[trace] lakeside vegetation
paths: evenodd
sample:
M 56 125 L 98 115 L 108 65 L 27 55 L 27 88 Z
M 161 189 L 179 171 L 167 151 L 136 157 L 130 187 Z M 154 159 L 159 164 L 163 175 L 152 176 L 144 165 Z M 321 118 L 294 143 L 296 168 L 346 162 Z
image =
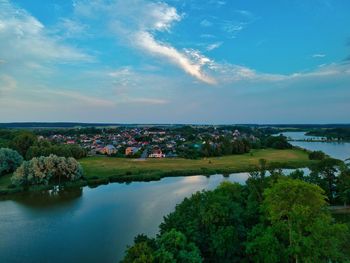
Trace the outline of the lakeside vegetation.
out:
M 263 149 L 259 150 L 253 150 L 249 153 L 239 155 L 235 155 L 197 159 L 184 159 L 180 158 L 158 159 L 148 159 L 144 160 L 123 158 L 107 157 L 103 156 L 97 157 L 87 157 L 79 160 L 84 172 L 84 178 L 78 181 L 65 183 L 66 186 L 97 185 L 112 182 L 122 182 L 158 180 L 164 177 L 171 176 L 182 176 L 198 174 L 209 175 L 219 173 L 227 174 L 237 172 L 247 172 L 256 170 L 260 165 L 260 160 L 266 160 L 266 169 L 281 168 L 299 168 L 309 166 L 317 162 L 308 158 L 308 152 L 300 149 L 288 149 L 284 150 L 270 149 Z M 12 184 L 10 179 L 12 175 L 8 174 L 0 177 L 0 193 L 5 194 L 23 191 L 23 187 L 16 187 Z M 43 189 L 53 187 L 44 185 L 36 188 Z M 29 189 L 35 189 L 35 187 L 29 187 Z
M 99 178 L 119 177 L 118 176 L 127 180 L 128 178 L 135 179 L 139 176 L 144 179 L 151 178 L 159 178 L 169 176 L 199 174 L 231 173 L 238 172 L 251 171 L 256 170 L 259 166 L 259 160 L 264 159 L 267 163 L 267 167 L 272 168 L 296 168 L 305 167 L 316 162 L 308 159 L 308 152 L 298 149 L 279 150 L 273 149 L 262 149 L 260 150 L 253 150 L 249 153 L 238 155 L 234 155 L 196 159 L 184 159 L 180 158 L 164 159 L 149 159 L 145 160 L 102 157 L 90 157 L 79 160 L 84 170 L 86 179 L 98 177 Z
M 269 177 L 265 177 L 265 171 L 253 173 L 244 186 L 227 182 L 223 183 L 213 191 L 207 191 L 197 192 L 175 207 L 175 211 L 164 217 L 164 221 L 159 225 L 159 233 L 155 239 L 142 234 L 135 237 L 134 244 L 127 249 L 122 263 L 147 262 L 267 262 L 271 263 L 284 262 L 348 262 L 350 255 L 348 244 L 350 240 L 349 228 L 346 224 L 335 222 L 327 208 L 327 198 L 324 191 L 317 185 L 308 183 L 298 179 L 292 179 L 295 175 L 288 177 L 280 173 L 274 173 Z
M 324 137 L 328 139 L 326 140 L 336 140 L 343 141 L 341 140 L 350 141 L 350 128 L 342 127 L 336 127 L 338 128 L 319 129 L 314 129 L 307 132 L 306 135 L 321 137 Z

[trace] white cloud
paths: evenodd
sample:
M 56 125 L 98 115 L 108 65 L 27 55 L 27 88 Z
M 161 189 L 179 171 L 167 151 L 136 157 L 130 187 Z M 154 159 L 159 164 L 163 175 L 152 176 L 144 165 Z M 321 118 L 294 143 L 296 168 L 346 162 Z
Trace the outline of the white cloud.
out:
M 290 74 L 274 74 L 258 72 L 252 69 L 243 66 L 225 63 L 218 63 L 211 61 L 209 68 L 214 72 L 215 72 L 214 76 L 218 79 L 220 79 L 222 84 L 227 84 L 241 82 L 246 82 L 248 81 L 256 83 L 261 84 L 268 82 L 270 83 L 273 82 L 283 83 L 293 81 L 299 81 L 309 79 L 318 80 L 324 78 L 337 77 L 349 75 L 350 71 L 349 69 L 349 65 L 343 64 L 333 64 L 325 65 L 314 70 L 303 72 L 298 72 Z
M 317 54 L 313 54 L 312 57 L 315 58 L 323 58 L 327 55 L 319 53 Z
M 211 51 L 220 47 L 223 43 L 224 42 L 216 42 L 214 43 L 213 43 L 209 45 L 206 47 L 207 51 Z
M 92 59 L 90 56 L 79 50 L 64 43 L 60 42 L 58 37 L 51 36 L 48 31 L 42 23 L 34 17 L 24 10 L 13 5 L 8 0 L 1 0 L 0 5 L 0 58 L 10 63 L 15 63 L 17 67 L 25 64 L 28 62 L 34 62 L 38 64 L 42 63 L 53 62 L 51 61 L 60 62 L 87 61 Z
M 213 25 L 213 23 L 205 19 L 201 21 L 200 24 L 201 26 L 205 27 L 209 27 Z
M 215 80 L 204 73 L 202 65 L 191 59 L 185 52 L 177 49 L 169 43 L 162 42 L 156 38 L 158 32 L 170 32 L 173 25 L 182 19 L 182 15 L 178 13 L 175 8 L 165 3 L 159 2 L 151 2 L 140 0 L 132 0 L 131 3 L 122 0 L 106 1 L 99 1 L 95 0 L 90 2 L 86 1 L 75 1 L 76 14 L 82 14 L 89 17 L 98 12 L 109 20 L 109 27 L 116 35 L 118 39 L 128 40 L 127 45 L 131 45 L 152 55 L 157 56 L 166 60 L 177 66 L 183 70 L 188 74 L 207 84 L 214 84 Z
M 16 89 L 17 88 L 17 84 L 16 80 L 12 77 L 8 75 L 3 74 L 1 75 L 0 76 L 0 96 L 3 97 L 6 92 L 7 95 L 7 93 L 12 91 Z
M 159 105 L 168 104 L 169 102 L 168 100 L 153 98 L 127 98 L 123 101 L 126 103 L 135 103 L 144 104 L 155 105 Z
M 68 18 L 61 18 L 59 22 L 55 27 L 54 31 L 58 31 L 64 38 L 78 38 L 84 36 L 84 37 L 90 35 L 87 33 L 88 27 L 88 26 L 76 20 Z
M 139 32 L 136 36 L 136 40 L 141 48 L 153 54 L 161 56 L 169 59 L 173 63 L 177 65 L 183 69 L 187 73 L 206 83 L 211 84 L 215 84 L 215 80 L 207 76 L 203 73 L 201 69 L 204 64 L 202 63 L 204 58 L 202 58 L 202 61 L 198 61 L 199 63 L 192 61 L 184 54 L 180 52 L 171 46 L 160 42 L 157 42 L 151 34 L 147 32 Z
M 41 89 L 39 90 L 33 90 L 33 91 L 45 96 L 45 95 L 49 95 L 51 98 L 53 94 L 54 95 L 56 99 L 55 100 L 57 99 L 57 95 L 59 97 L 64 97 L 62 98 L 73 100 L 79 103 L 84 103 L 85 105 L 103 107 L 111 107 L 115 105 L 116 104 L 112 101 L 107 99 L 99 98 L 95 96 L 89 96 L 85 94 L 83 94 L 79 92 L 68 90 L 59 89 L 51 90 L 45 89 L 47 90 Z

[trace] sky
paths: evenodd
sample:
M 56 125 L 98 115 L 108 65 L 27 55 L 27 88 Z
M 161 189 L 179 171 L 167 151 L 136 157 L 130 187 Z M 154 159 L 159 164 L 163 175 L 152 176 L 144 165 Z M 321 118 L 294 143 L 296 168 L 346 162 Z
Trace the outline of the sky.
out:
M 269 1 L 253 0 L 166 0 L 162 1 L 138 0 L 0 0 L 0 122 L 35 121 L 51 121 L 129 123 L 183 123 L 206 124 L 269 123 L 350 123 L 350 0 L 273 0 Z

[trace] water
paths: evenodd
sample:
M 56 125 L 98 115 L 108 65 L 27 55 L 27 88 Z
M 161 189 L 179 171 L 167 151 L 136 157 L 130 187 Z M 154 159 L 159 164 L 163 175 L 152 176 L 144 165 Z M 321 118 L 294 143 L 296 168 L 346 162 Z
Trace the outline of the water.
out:
M 220 175 L 214 175 L 210 177 L 200 176 L 179 177 L 165 178 L 159 181 L 151 182 L 139 182 L 128 184 L 120 184 L 116 183 L 97 187 L 93 189 L 88 187 L 61 192 L 60 194 L 50 195 L 37 194 L 18 196 L 11 200 L 0 201 L 0 262 L 8 263 L 17 262 L 50 262 L 54 263 L 85 262 L 118 262 L 123 256 L 126 246 L 132 243 L 134 236 L 140 233 L 144 233 L 153 236 L 157 233 L 158 227 L 164 216 L 174 210 L 176 204 L 197 191 L 205 189 L 214 189 L 223 181 L 244 183 L 248 177 L 248 173 L 239 173 L 224 177 Z
M 321 142 L 299 141 L 289 141 L 292 145 L 301 147 L 310 150 L 314 151 L 319 150 L 324 152 L 331 157 L 343 160 L 350 158 L 350 143 L 348 142 Z M 296 140 L 308 139 L 312 138 L 313 139 L 320 139 L 320 137 L 308 136 L 306 136 L 304 132 L 286 132 L 282 134 L 289 138 Z
M 305 132 L 283 132 L 282 134 L 288 138 L 288 139 L 297 140 L 322 140 L 326 139 L 324 137 L 310 136 L 305 135 Z
M 126 246 L 132 243 L 134 236 L 140 233 L 144 233 L 153 236 L 158 232 L 158 225 L 163 221 L 163 216 L 173 211 L 176 205 L 196 191 L 214 189 L 223 181 L 237 182 L 243 184 L 248 177 L 248 173 L 237 173 L 229 176 L 215 175 L 208 177 L 202 176 L 172 177 L 153 182 L 137 182 L 129 184 L 120 184 L 116 183 L 92 188 L 87 187 L 61 192 L 57 194 L 25 194 L 14 197 L 10 200 L 0 201 L 0 262 L 8 263 L 25 262 L 29 263 L 50 262 L 55 263 L 86 262 L 118 262 L 123 256 Z M 321 150 L 333 157 L 343 159 L 350 157 L 350 143 L 306 142 L 290 142 L 294 144 L 312 150 Z M 305 134 L 301 133 L 285 134 L 294 139 L 302 139 Z

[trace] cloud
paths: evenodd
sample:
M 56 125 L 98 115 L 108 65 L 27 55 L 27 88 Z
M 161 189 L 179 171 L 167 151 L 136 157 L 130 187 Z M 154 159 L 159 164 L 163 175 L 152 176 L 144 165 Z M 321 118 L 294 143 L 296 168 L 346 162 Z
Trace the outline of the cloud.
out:
M 220 47 L 223 43 L 224 42 L 216 42 L 214 43 L 213 43 L 209 45 L 206 47 L 207 51 L 211 51 Z
M 227 21 L 223 21 L 221 26 L 222 30 L 228 34 L 231 38 L 235 38 L 238 32 L 239 32 L 245 28 L 246 23 L 242 22 Z
M 151 34 L 147 32 L 139 32 L 136 36 L 136 40 L 141 48 L 151 53 L 152 54 L 161 56 L 169 59 L 173 63 L 177 65 L 181 68 L 187 73 L 208 84 L 215 84 L 216 82 L 214 79 L 207 76 L 202 72 L 201 68 L 206 63 L 191 61 L 188 56 L 180 52 L 173 47 L 164 43 L 157 42 Z
M 312 57 L 315 58 L 322 58 L 326 57 L 326 55 L 321 53 L 316 53 L 318 54 L 313 54 Z
M 1 75 L 0 76 L 0 93 L 1 97 L 8 93 L 16 89 L 17 88 L 17 84 L 16 80 L 12 77 L 8 75 L 3 74 Z
M 67 18 L 61 18 L 59 22 L 55 27 L 54 31 L 55 31 L 63 36 L 63 38 L 76 38 L 89 36 L 88 32 L 87 34 L 88 27 L 87 25 L 82 23 L 79 21 L 73 19 Z
M 205 19 L 201 21 L 200 24 L 201 26 L 205 27 L 209 27 L 213 25 L 213 23 Z
M 7 0 L 1 0 L 0 5 L 0 58 L 10 63 L 15 63 L 17 67 L 25 64 L 29 62 L 34 62 L 38 64 L 50 62 L 62 62 L 91 61 L 93 57 L 75 48 L 61 42 L 58 37 L 55 37 L 49 34 L 49 30 L 38 20 L 26 11 L 14 5 Z
M 33 90 L 33 91 L 41 94 L 42 95 L 49 95 L 50 97 L 55 96 L 55 101 L 58 97 L 62 97 L 66 99 L 73 100 L 79 103 L 84 103 L 85 105 L 103 107 L 111 107 L 115 105 L 113 101 L 106 99 L 99 98 L 95 96 L 89 96 L 85 94 L 83 94 L 79 92 L 67 90 L 59 89 L 52 90 L 46 89 L 42 89 L 38 90 Z
M 123 101 L 126 103 L 137 103 L 142 104 L 155 105 L 159 105 L 168 104 L 169 102 L 168 100 L 152 98 L 127 98 Z
M 175 23 L 181 21 L 182 15 L 177 13 L 177 9 L 165 3 L 159 2 L 151 2 L 140 0 L 132 0 L 131 3 L 122 0 L 106 1 L 75 1 L 76 13 L 82 14 L 86 17 L 95 17 L 97 12 L 101 15 L 108 18 L 108 26 L 115 34 L 117 39 L 127 40 L 127 45 L 131 45 L 136 48 L 151 55 L 161 58 L 177 66 L 190 75 L 207 84 L 213 84 L 217 83 L 214 79 L 206 75 L 203 70 L 203 64 L 198 64 L 185 52 L 176 48 L 169 43 L 157 39 L 158 33 L 170 33 L 172 28 Z

